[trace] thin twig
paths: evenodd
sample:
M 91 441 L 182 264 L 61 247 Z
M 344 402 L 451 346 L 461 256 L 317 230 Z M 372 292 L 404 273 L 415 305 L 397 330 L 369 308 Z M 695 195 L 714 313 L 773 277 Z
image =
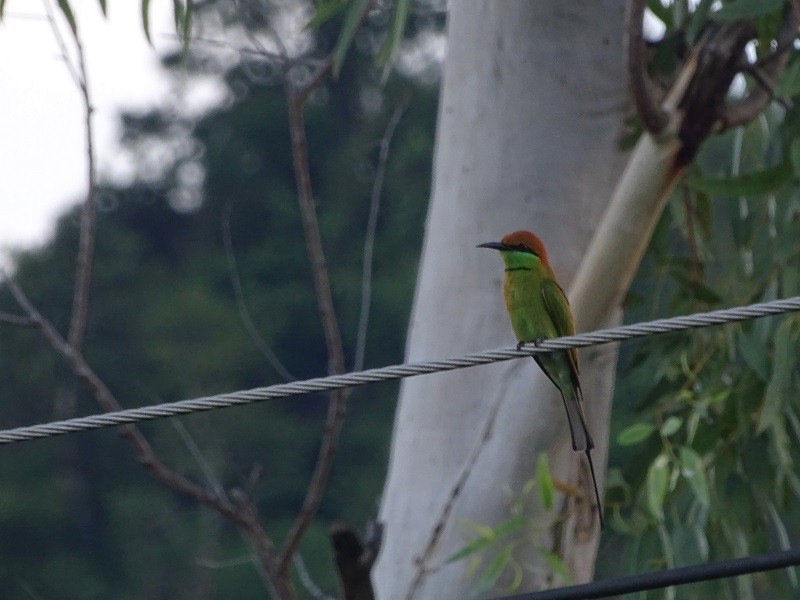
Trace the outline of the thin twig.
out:
M 772 99 L 782 106 L 787 111 L 791 109 L 793 105 L 790 99 L 784 97 L 780 97 L 775 94 L 774 83 L 762 68 L 753 67 L 746 70 L 755 80 L 769 95 L 770 99 Z
M 310 77 L 292 94 L 296 102 L 301 110 L 310 95 L 326 75 L 331 71 L 333 64 L 333 58 L 327 57 L 321 63 Z M 287 78 L 287 86 L 292 86 L 291 80 Z
M 93 127 L 93 106 L 91 100 L 83 47 L 79 36 L 75 33 L 74 38 L 77 51 L 78 63 L 82 84 L 80 88 L 84 105 L 84 110 L 87 163 L 87 186 L 86 199 L 82 208 L 79 247 L 76 269 L 73 300 L 73 309 L 68 338 L 70 345 L 77 349 L 81 348 L 87 322 L 89 296 L 96 231 L 96 195 L 97 187 Z
M 313 283 L 329 359 L 329 373 L 342 374 L 345 369 L 344 353 L 338 323 L 334 309 L 331 289 L 313 196 L 308 159 L 308 150 L 303 113 L 303 103 L 312 90 L 307 86 L 297 92 L 293 90 L 288 71 L 285 71 L 285 81 L 292 149 L 292 156 L 306 246 L 311 266 Z M 318 456 L 304 501 L 280 554 L 278 573 L 284 576 L 288 571 L 292 557 L 296 551 L 305 532 L 317 511 L 328 480 L 336 452 L 344 418 L 346 394 L 343 390 L 336 390 L 330 394 L 329 406 Z M 321 75 L 315 81 L 321 81 Z
M 184 425 L 180 419 L 171 419 L 170 422 L 201 471 L 209 488 L 212 489 L 217 498 L 228 501 L 224 487 L 206 459 L 197 443 Z
M 84 112 L 87 164 L 86 198 L 82 208 L 80 224 L 80 236 L 73 296 L 73 305 L 68 337 L 68 343 L 77 350 L 82 346 L 87 321 L 89 297 L 96 230 L 96 192 L 97 188 L 93 125 L 93 115 L 94 109 L 91 99 L 83 45 L 77 30 L 70 28 L 76 51 L 77 67 L 69 60 L 65 43 L 59 32 L 50 2 L 45 0 L 45 6 L 49 23 L 64 58 L 81 95 Z
M 364 244 L 362 273 L 361 298 L 361 304 L 357 331 L 354 363 L 353 370 L 363 370 L 366 347 L 366 339 L 370 309 L 373 259 L 374 247 L 380 202 L 391 141 L 397 126 L 409 102 L 408 94 L 394 110 L 388 122 L 384 135 L 380 142 L 379 158 L 372 189 L 366 236 Z
M 42 0 L 46 14 L 46 18 L 49 24 L 60 53 L 70 76 L 76 85 L 80 88 L 82 84 L 81 76 L 69 56 L 66 43 L 57 25 L 51 0 Z
M 498 395 L 491 407 L 485 421 L 480 435 L 469 454 L 455 482 L 451 488 L 447 498 L 438 517 L 434 523 L 427 543 L 422 553 L 416 558 L 417 570 L 406 595 L 406 600 L 411 600 L 419 590 L 427 574 L 434 571 L 428 564 L 434 553 L 449 521 L 451 514 L 457 500 L 460 496 L 469 477 L 481 453 L 491 438 L 498 413 L 503 401 L 502 395 Z
M 304 62 L 303 58 L 296 60 L 285 58 L 278 53 L 267 50 L 260 43 L 261 48 L 249 48 L 235 45 L 226 41 L 200 37 L 192 37 L 192 44 L 199 44 L 214 47 L 222 48 L 242 54 L 257 56 L 282 65 L 287 61 L 293 62 L 293 64 L 298 64 Z M 181 41 L 180 35 L 172 34 L 161 34 L 163 38 L 173 41 Z
M 222 232 L 223 244 L 228 264 L 228 270 L 234 292 L 235 300 L 242 323 L 253 341 L 271 366 L 283 380 L 288 382 L 296 379 L 282 363 L 272 348 L 260 334 L 254 323 L 244 298 L 237 262 L 233 248 L 231 229 L 231 222 L 232 204 L 228 203 L 224 209 L 222 221 Z
M 170 421 L 202 472 L 207 486 L 213 490 L 219 500 L 230 503 L 230 499 L 226 492 L 222 483 L 206 459 L 193 437 L 180 420 L 174 419 Z M 271 581 L 264 564 L 256 553 L 252 552 L 246 560 L 255 567 L 268 590 L 275 596 L 275 584 Z M 240 491 L 237 496 L 241 503 L 243 498 L 247 498 L 246 502 L 251 503 L 250 496 L 243 496 Z M 241 532 L 242 537 L 246 539 L 246 533 Z
M 252 563 L 252 555 L 240 556 L 242 557 L 219 560 L 204 558 L 200 558 L 194 561 L 196 565 L 206 568 L 216 570 L 244 565 Z
M 324 592 L 314 581 L 302 557 L 299 553 L 296 553 L 293 558 L 293 563 L 297 572 L 298 577 L 303 586 L 309 594 L 314 600 L 336 600 Z
M 21 327 L 34 327 L 37 325 L 35 321 L 28 316 L 11 314 L 11 313 L 0 312 L 0 323 L 4 323 L 9 325 Z
M 647 131 L 652 134 L 658 134 L 666 128 L 669 122 L 669 115 L 660 106 L 657 100 L 653 98 L 651 86 L 649 83 L 645 65 L 646 49 L 643 34 L 643 20 L 646 0 L 629 0 L 627 4 L 625 28 L 625 48 L 627 76 L 632 99 L 638 115 Z

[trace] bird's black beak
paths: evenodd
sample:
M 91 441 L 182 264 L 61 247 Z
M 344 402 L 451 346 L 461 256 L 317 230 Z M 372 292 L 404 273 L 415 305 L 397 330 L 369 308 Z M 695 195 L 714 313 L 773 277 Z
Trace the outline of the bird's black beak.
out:
M 495 249 L 501 251 L 508 250 L 508 247 L 506 245 L 499 242 L 489 242 L 480 244 L 475 247 L 482 248 L 488 248 Z

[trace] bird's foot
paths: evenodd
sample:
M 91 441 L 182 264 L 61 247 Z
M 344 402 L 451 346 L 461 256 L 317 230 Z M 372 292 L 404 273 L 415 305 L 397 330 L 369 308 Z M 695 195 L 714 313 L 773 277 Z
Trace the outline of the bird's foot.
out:
M 544 338 L 537 338 L 531 341 L 519 341 L 517 345 L 516 346 L 516 350 L 518 351 L 522 350 L 522 347 L 526 344 L 531 343 L 536 347 L 540 346 L 540 344 L 546 339 Z

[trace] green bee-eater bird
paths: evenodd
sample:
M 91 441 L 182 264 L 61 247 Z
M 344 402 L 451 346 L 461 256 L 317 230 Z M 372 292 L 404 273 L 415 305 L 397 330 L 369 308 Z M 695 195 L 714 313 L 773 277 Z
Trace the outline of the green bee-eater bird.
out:
M 540 239 L 531 232 L 520 230 L 504 236 L 501 241 L 481 244 L 477 247 L 497 249 L 505 262 L 505 275 L 503 293 L 513 330 L 519 342 L 517 348 L 526 343 L 537 343 L 543 339 L 574 335 L 575 331 L 571 310 L 566 296 L 557 282 L 549 262 L 546 250 Z M 594 446 L 582 407 L 582 394 L 578 377 L 579 373 L 576 348 L 567 350 L 534 355 L 534 359 L 546 375 L 558 389 L 564 402 L 569 424 L 573 449 L 585 453 L 591 474 L 601 527 L 603 526 L 602 507 L 591 455 Z

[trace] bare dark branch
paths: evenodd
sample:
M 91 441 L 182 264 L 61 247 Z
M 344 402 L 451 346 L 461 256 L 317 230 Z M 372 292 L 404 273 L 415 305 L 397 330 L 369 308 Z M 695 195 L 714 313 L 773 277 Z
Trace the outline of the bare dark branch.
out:
M 371 570 L 377 557 L 377 551 L 380 547 L 382 532 L 382 525 L 378 524 L 373 528 L 373 539 L 369 540 L 364 545 L 356 533 L 346 523 L 336 522 L 329 529 L 330 536 L 341 587 L 343 600 L 374 600 L 374 593 L 370 577 Z
M 727 109 L 726 100 L 731 84 L 740 71 L 741 60 L 746 46 L 756 34 L 754 22 L 746 20 L 722 23 L 712 22 L 705 28 L 684 68 L 693 67 L 692 75 L 677 106 L 682 114 L 678 135 L 681 141 L 681 147 L 675 159 L 676 166 L 682 168 L 691 162 L 702 144 L 712 132 L 718 131 Z
M 303 104 L 312 89 L 307 85 L 298 92 L 294 91 L 287 71 L 285 78 L 293 161 L 302 223 L 311 267 L 315 293 L 329 358 L 329 372 L 337 374 L 345 372 L 344 355 L 337 318 L 334 309 L 329 277 L 315 208 L 308 161 L 308 150 L 303 113 Z M 302 537 L 314 517 L 321 501 L 338 447 L 338 442 L 345 413 L 346 396 L 344 391 L 338 390 L 331 393 L 319 455 L 301 508 L 281 552 L 278 573 L 285 575 Z M 314 81 L 319 82 L 327 70 L 318 72 Z
M 653 134 L 657 134 L 663 131 L 669 123 L 669 116 L 661 107 L 658 100 L 653 97 L 653 86 L 650 82 L 646 70 L 646 49 L 643 34 L 643 21 L 645 6 L 645 0 L 629 0 L 627 4 L 625 38 L 626 67 L 630 91 L 635 108 L 647 131 Z

